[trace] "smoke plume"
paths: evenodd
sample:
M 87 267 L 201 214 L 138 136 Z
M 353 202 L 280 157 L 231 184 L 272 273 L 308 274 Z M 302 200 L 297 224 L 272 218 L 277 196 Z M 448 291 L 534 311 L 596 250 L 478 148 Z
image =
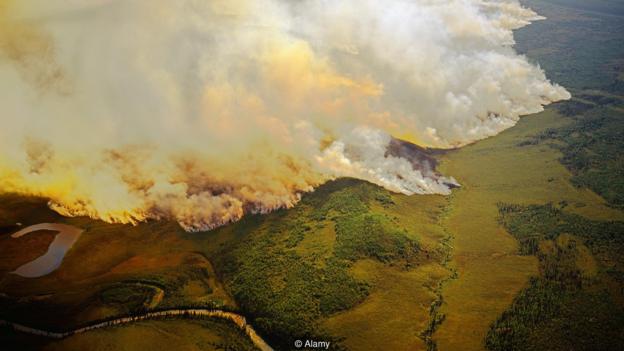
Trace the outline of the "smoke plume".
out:
M 520 116 L 541 111 L 546 104 L 571 97 L 565 89 L 549 82 L 542 70 L 514 52 L 512 31 L 541 18 L 514 0 L 345 0 L 339 1 L 317 0 L 97 0 L 0 0 L 0 190 L 47 197 L 53 210 L 68 216 L 84 215 L 112 222 L 132 223 L 148 219 L 175 219 L 187 230 L 204 230 L 238 219 L 246 213 L 263 212 L 294 205 L 303 193 L 333 178 L 347 176 L 363 179 L 404 194 L 449 193 L 455 179 L 440 176 L 427 164 L 419 164 L 402 152 L 388 152 L 398 138 L 423 147 L 454 148 L 494 135 L 516 123 Z

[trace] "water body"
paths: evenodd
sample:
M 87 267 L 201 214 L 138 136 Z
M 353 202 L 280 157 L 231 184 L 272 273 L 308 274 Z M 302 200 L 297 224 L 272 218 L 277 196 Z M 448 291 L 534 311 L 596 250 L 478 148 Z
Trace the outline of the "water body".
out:
M 28 278 L 34 278 L 46 275 L 54 271 L 60 266 L 65 255 L 78 239 L 84 230 L 70 225 L 53 223 L 42 223 L 27 227 L 11 235 L 12 238 L 18 238 L 31 233 L 44 230 L 58 232 L 45 254 L 21 266 L 11 273 Z

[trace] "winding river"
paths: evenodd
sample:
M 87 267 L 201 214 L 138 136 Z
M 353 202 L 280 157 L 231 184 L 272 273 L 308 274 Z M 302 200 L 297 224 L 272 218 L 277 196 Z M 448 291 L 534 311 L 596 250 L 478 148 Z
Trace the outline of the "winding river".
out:
M 30 327 L 17 323 L 10 322 L 5 320 L 0 320 L 0 325 L 10 326 L 15 330 L 26 333 L 57 339 L 59 339 L 97 329 L 133 323 L 146 320 L 155 319 L 160 319 L 170 317 L 197 318 L 201 317 L 210 318 L 219 318 L 231 321 L 238 327 L 243 330 L 257 348 L 262 351 L 274 351 L 255 331 L 246 321 L 245 317 L 235 313 L 221 310 L 203 309 L 172 309 L 153 312 L 148 312 L 144 314 L 130 317 L 122 317 L 108 321 L 95 323 L 91 325 L 66 332 L 55 332 L 47 331 Z
M 34 278 L 46 275 L 57 269 L 61 264 L 66 253 L 75 243 L 83 232 L 82 229 L 70 225 L 55 223 L 42 223 L 27 227 L 11 235 L 12 238 L 18 238 L 31 233 L 44 230 L 58 232 L 45 254 L 21 266 L 11 273 L 28 278 Z
M 15 330 L 25 333 L 59 339 L 86 332 L 91 330 L 133 323 L 146 320 L 175 317 L 190 318 L 219 318 L 231 321 L 245 333 L 260 351 L 274 351 L 256 332 L 246 321 L 245 317 L 235 313 L 221 310 L 207 309 L 171 309 L 162 311 L 148 312 L 141 315 L 126 317 L 122 317 L 103 322 L 99 322 L 80 328 L 64 332 L 54 332 L 33 328 L 25 325 L 4 320 L 0 320 L 0 325 L 10 326 Z M 65 255 L 78 239 L 82 233 L 82 229 L 70 225 L 53 223 L 42 223 L 27 227 L 11 235 L 12 238 L 18 238 L 37 231 L 45 230 L 58 232 L 45 254 L 21 266 L 11 273 L 30 278 L 40 277 L 51 273 L 60 266 Z

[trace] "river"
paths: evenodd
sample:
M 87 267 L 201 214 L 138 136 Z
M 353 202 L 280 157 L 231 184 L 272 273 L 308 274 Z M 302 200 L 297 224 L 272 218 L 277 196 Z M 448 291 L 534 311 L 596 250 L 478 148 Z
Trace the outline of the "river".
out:
M 10 326 L 15 330 L 26 333 L 57 339 L 68 337 L 76 334 L 80 334 L 91 330 L 138 322 L 151 319 L 160 319 L 170 317 L 197 318 L 200 317 L 225 319 L 231 321 L 238 327 L 243 330 L 257 348 L 262 351 L 274 351 L 256 332 L 246 321 L 245 317 L 235 313 L 220 310 L 206 309 L 171 309 L 162 311 L 150 312 L 140 315 L 128 317 L 122 317 L 103 322 L 98 322 L 88 326 L 65 332 L 55 332 L 38 329 L 30 327 L 17 323 L 11 322 L 4 320 L 0 320 L 0 325 Z
M 45 254 L 19 267 L 11 273 L 28 278 L 37 278 L 49 274 L 58 268 L 61 264 L 66 253 L 75 243 L 84 230 L 70 225 L 54 223 L 42 223 L 27 227 L 11 235 L 12 238 L 18 238 L 31 233 L 45 230 L 58 232 Z

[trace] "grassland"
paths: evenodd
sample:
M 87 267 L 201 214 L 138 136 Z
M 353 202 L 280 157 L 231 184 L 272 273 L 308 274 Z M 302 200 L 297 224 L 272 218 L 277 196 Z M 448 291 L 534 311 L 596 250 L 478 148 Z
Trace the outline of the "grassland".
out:
M 537 256 L 540 266 L 539 275 L 531 280 L 529 286 L 516 297 L 511 307 L 492 326 L 485 341 L 490 350 L 619 350 L 624 342 L 624 258 L 621 253 L 624 248 L 624 221 L 593 221 L 578 215 L 571 214 L 562 209 L 565 205 L 555 206 L 551 204 L 524 206 L 509 204 L 499 204 L 501 224 L 521 243 L 520 250 L 521 254 Z
M 441 310 L 447 316 L 434 336 L 440 350 L 478 350 L 484 347 L 484 340 L 490 325 L 511 303 L 515 295 L 527 284 L 529 277 L 537 274 L 537 260 L 532 257 L 518 255 L 518 242 L 498 224 L 498 203 L 502 201 L 527 204 L 565 201 L 570 204 L 582 204 L 582 207 L 573 206 L 575 210 L 593 218 L 622 217 L 620 212 L 609 207 L 605 201 L 589 190 L 575 187 L 569 182 L 572 175 L 559 161 L 560 152 L 546 145 L 533 145 L 518 147 L 518 143 L 548 128 L 561 127 L 569 123 L 553 110 L 549 110 L 543 113 L 525 118 L 515 127 L 498 136 L 461 149 L 445 157 L 441 168 L 445 173 L 454 175 L 462 185 L 451 199 L 449 216 L 445 224 L 454 235 L 452 265 L 457 269 L 458 277 L 445 285 L 443 293 L 445 303 Z
M 362 347 L 381 347 L 399 329 L 409 331 L 409 337 L 397 339 L 393 344 L 398 349 L 424 348 L 425 342 L 421 334 L 429 323 L 429 307 L 437 297 L 434 291 L 449 272 L 440 264 L 447 250 L 440 242 L 446 236 L 438 224 L 446 202 L 443 196 L 408 197 L 392 194 L 369 183 L 352 180 L 340 180 L 326 185 L 309 195 L 294 209 L 281 211 L 265 216 L 249 216 L 239 223 L 206 233 L 188 234 L 172 223 L 146 223 L 134 226 L 108 224 L 84 218 L 63 218 L 48 209 L 44 200 L 7 194 L 2 195 L 0 253 L 3 258 L 0 303 L 3 318 L 51 330 L 65 329 L 115 315 L 139 313 L 148 309 L 181 306 L 223 307 L 238 310 L 250 317 L 253 325 L 279 348 L 289 347 L 295 337 L 320 336 L 354 349 Z M 50 275 L 32 280 L 8 274 L 14 268 L 43 253 L 52 238 L 52 233 L 36 233 L 26 240 L 10 238 L 8 234 L 20 227 L 14 224 L 30 225 L 39 222 L 64 222 L 84 228 L 85 232 L 77 244 L 68 252 L 61 267 Z M 139 347 L 147 328 L 142 324 L 70 337 L 62 342 L 37 341 L 36 348 L 46 345 L 55 349 L 71 348 L 88 343 L 104 348 L 115 348 L 121 341 Z M 4 345 L 22 343 L 30 339 L 3 333 Z M 169 343 L 167 333 L 150 333 L 154 339 Z M 370 333 L 370 322 L 379 325 L 375 333 Z M 363 324 L 353 318 L 358 315 L 362 316 Z M 162 324 L 160 329 L 170 330 Z
M 622 220 L 622 213 L 618 210 L 624 176 L 621 170 L 621 109 L 617 106 L 620 102 L 622 46 L 622 23 L 619 12 L 605 9 L 619 4 L 604 2 L 592 11 L 585 9 L 594 3 L 572 1 L 525 1 L 529 5 L 548 17 L 547 21 L 539 22 L 515 33 L 519 49 L 541 65 L 553 79 L 571 89 L 575 97 L 572 102 L 565 102 L 538 115 L 525 118 L 515 127 L 495 137 L 457 151 L 444 158 L 442 168 L 445 173 L 454 175 L 463 186 L 452 198 L 447 227 L 454 235 L 453 261 L 459 277 L 445 285 L 442 292 L 445 302 L 440 310 L 447 316 L 433 337 L 440 350 L 515 349 L 522 349 L 519 344 L 499 344 L 490 332 L 486 345 L 485 338 L 494 320 L 504 324 L 507 317 L 519 309 L 548 308 L 552 305 L 540 292 L 556 290 L 553 285 L 530 277 L 539 277 L 542 264 L 535 256 L 523 255 L 519 242 L 498 224 L 498 203 L 503 202 L 525 205 L 555 203 L 567 206 L 567 211 L 582 216 L 588 220 Z M 561 317 L 576 333 L 570 340 L 598 347 L 610 344 L 614 336 L 605 335 L 606 341 L 599 343 L 581 331 L 584 310 L 572 307 L 581 300 L 585 306 L 596 297 L 576 295 Z M 542 325 L 545 329 L 542 342 L 536 349 L 553 349 L 571 344 L 545 337 L 558 329 L 550 325 Z M 526 321 L 514 319 L 512 328 L 525 344 L 530 342 L 521 336 Z M 605 308 L 600 307 L 591 315 L 604 319 Z M 511 310 L 505 307 L 514 301 Z M 550 296 L 552 302 L 558 298 Z
M 575 0 L 523 0 L 520 1 L 548 19 L 536 22 L 520 30 L 515 33 L 516 49 L 521 53 L 525 54 L 534 62 L 540 65 L 551 79 L 576 93 L 580 90 L 598 89 L 611 94 L 622 95 L 624 91 L 622 68 L 624 61 L 624 48 L 621 44 L 624 31 L 624 3 L 616 0 L 597 0 L 593 1 Z
M 237 224 L 204 234 L 187 234 L 171 223 L 146 223 L 135 227 L 107 224 L 83 218 L 63 218 L 50 211 L 43 200 L 3 194 L 1 252 L 3 258 L 1 288 L 2 318 L 54 330 L 65 329 L 114 315 L 138 313 L 149 308 L 175 306 L 224 306 L 235 310 L 238 306 L 226 291 L 231 292 L 258 329 L 271 337 L 277 345 L 290 346 L 293 336 L 320 335 L 337 340 L 341 337 L 345 345 L 379 345 L 399 327 L 411 331 L 411 337 L 395 341 L 396 345 L 408 349 L 425 345 L 420 333 L 428 323 L 428 306 L 436 297 L 432 291 L 448 272 L 438 263 L 444 249 L 438 243 L 444 236 L 437 224 L 445 199 L 439 196 L 408 197 L 391 194 L 368 183 L 350 180 L 331 182 L 305 198 L 295 209 L 264 216 L 251 216 Z M 85 228 L 85 234 L 68 254 L 60 268 L 49 276 L 31 280 L 8 274 L 12 269 L 44 252 L 52 237 L 52 233 L 40 233 L 30 236 L 29 240 L 11 239 L 8 234 L 16 230 L 15 222 L 29 225 L 40 222 L 64 222 Z M 56 349 L 90 343 L 106 348 L 135 335 L 137 344 L 145 328 L 139 326 L 90 333 L 51 344 Z M 351 313 L 366 315 L 367 321 L 380 324 L 377 335 L 369 335 L 368 325 L 355 323 Z M 213 270 L 211 260 L 217 264 L 219 275 Z M 104 335 L 116 339 L 106 343 Z M 8 342 L 24 342 L 22 337 Z M 349 309 L 360 304 L 362 309 Z
M 45 200 L 8 194 L 0 195 L 0 293 L 0 318 L 11 320 L 46 329 L 65 330 L 97 320 L 119 315 L 138 313 L 149 309 L 184 306 L 221 307 L 235 310 L 237 306 L 218 279 L 209 260 L 198 250 L 190 235 L 181 230 L 177 224 L 162 222 L 145 223 L 137 226 L 109 224 L 85 218 L 63 218 L 47 208 Z M 71 224 L 86 229 L 81 238 L 67 254 L 60 268 L 49 275 L 34 280 L 7 273 L 45 252 L 54 235 L 49 232 L 36 233 L 19 239 L 13 239 L 8 235 L 20 227 L 15 224 L 20 223 L 25 226 L 43 222 L 58 222 Z M 70 341 L 59 345 L 71 345 Z
M 589 188 L 607 200 L 613 207 L 624 208 L 624 156 L 622 152 L 624 148 L 624 141 L 621 137 L 624 133 L 624 124 L 621 119 L 624 112 L 624 99 L 597 94 L 586 94 L 580 96 L 587 102 L 575 101 L 581 108 L 566 108 L 569 104 L 560 105 L 560 109 L 574 121 L 567 128 L 550 129 L 535 137 L 531 142 L 536 143 L 548 143 L 562 152 L 561 162 L 573 173 L 572 182 L 575 186 Z
M 169 320 L 165 321 L 146 321 L 122 327 L 98 330 L 57 341 L 52 341 L 31 336 L 26 337 L 16 336 L 12 332 L 6 331 L 0 332 L 4 341 L 11 337 L 16 350 L 40 350 L 51 351 L 74 350 L 114 351 L 121 350 L 156 350 L 215 351 L 219 350 L 228 351 L 246 351 L 255 350 L 255 348 L 242 332 L 226 322 L 215 320 L 196 321 L 192 320 Z
M 447 272 L 439 263 L 442 257 L 439 239 L 444 235 L 435 224 L 445 200 L 439 196 L 409 198 L 391 194 L 381 188 L 364 182 L 344 179 L 326 184 L 307 196 L 294 209 L 245 220 L 221 231 L 239 232 L 242 238 L 223 245 L 220 251 L 214 255 L 218 272 L 244 311 L 253 318 L 253 324 L 271 338 L 272 344 L 284 349 L 290 347 L 295 339 L 313 336 L 330 340 L 355 350 L 364 345 L 371 347 L 387 345 L 393 331 L 401 328 L 412 331 L 411 336 L 394 341 L 396 349 L 423 348 L 424 342 L 419 334 L 428 322 L 428 306 L 435 298 L 432 289 Z M 371 333 L 371 322 L 380 326 Z M 217 229 L 215 236 L 221 235 Z
M 352 180 L 333 181 L 305 196 L 299 206 L 267 215 L 248 216 L 240 222 L 205 233 L 186 234 L 173 222 L 148 222 L 137 226 L 113 225 L 84 218 L 63 218 L 48 209 L 43 199 L 0 194 L 0 315 L 5 318 L 49 329 L 69 328 L 92 320 L 154 308 L 184 306 L 224 307 L 244 313 L 263 336 L 279 349 L 289 349 L 294 339 L 310 336 L 332 340 L 337 347 L 352 350 L 397 350 L 570 349 L 573 344 L 582 349 L 610 349 L 621 344 L 622 269 L 620 242 L 604 240 L 603 234 L 621 235 L 622 209 L 622 120 L 623 62 L 621 6 L 615 1 L 584 2 L 579 0 L 526 0 L 527 4 L 549 17 L 516 33 L 518 49 L 545 68 L 549 77 L 571 89 L 574 99 L 520 120 L 517 126 L 499 135 L 441 156 L 441 172 L 455 177 L 463 185 L 450 196 L 406 196 L 391 194 L 370 184 Z M 57 342 L 20 336 L 4 330 L 0 335 L 3 346 L 15 344 L 15 349 L 122 349 L 147 349 L 158 348 L 247 350 L 246 339 L 218 321 L 156 321 L 88 333 Z M 86 229 L 57 272 L 32 281 L 7 273 L 43 253 L 54 234 L 43 232 L 17 239 L 8 238 L 20 222 L 25 225 L 47 222 L 67 223 Z
M 621 40 L 621 22 L 611 16 L 588 14 L 574 7 L 560 6 L 562 2 L 534 1 L 529 4 L 539 9 L 550 19 L 517 34 L 520 48 L 546 68 L 548 73 L 571 88 L 575 96 L 573 101 L 560 104 L 554 109 L 542 114 L 533 128 L 529 126 L 531 118 L 523 121 L 515 128 L 495 138 L 460 151 L 452 157 L 462 157 L 460 153 L 473 151 L 475 161 L 484 160 L 488 143 L 503 145 L 508 139 L 506 156 L 514 160 L 506 166 L 502 160 L 491 159 L 485 163 L 497 165 L 497 176 L 489 178 L 488 166 L 482 168 L 486 187 L 496 186 L 493 196 L 501 201 L 524 204 L 553 202 L 567 207 L 567 211 L 583 215 L 586 220 L 622 220 L 621 212 L 612 208 L 619 206 L 623 176 L 621 165 L 621 98 L 617 95 L 621 77 L 616 64 L 622 57 L 621 48 L 613 43 Z M 597 340 L 595 330 L 617 325 L 617 321 L 605 317 L 622 308 L 595 292 L 570 293 L 562 289 L 558 282 L 544 281 L 537 272 L 525 288 L 514 300 L 512 307 L 504 312 L 488 335 L 486 347 L 497 350 L 520 349 L 612 349 L 618 342 L 617 335 L 602 333 Z M 469 335 L 458 328 L 463 324 L 483 335 L 486 323 L 471 324 L 464 318 L 458 316 L 457 328 L 445 334 L 445 328 L 451 328 L 453 324 L 449 317 L 438 333 L 440 349 L 482 349 L 485 345 L 477 340 L 482 336 L 462 339 L 456 335 Z M 448 285 L 445 295 L 447 302 L 457 296 L 457 308 L 449 301 L 447 315 L 466 312 L 459 297 L 485 285 L 472 284 L 463 289 L 454 286 L 455 282 Z M 454 158 L 446 163 L 453 172 L 463 171 Z M 475 306 L 474 315 L 487 310 L 488 302 L 483 301 Z M 457 234 L 456 257 L 462 257 L 461 234 Z M 585 228 L 576 231 L 581 235 L 595 237 L 597 233 Z M 493 284 L 487 284 L 494 291 L 510 289 L 503 284 Z M 490 200 L 488 217 L 491 224 L 496 208 Z M 552 266 L 554 261 L 564 265 L 565 259 L 556 255 L 548 260 Z M 533 324 L 536 315 L 555 323 Z M 481 275 L 489 273 L 473 263 L 469 266 Z M 525 243 L 521 241 L 517 253 L 526 253 Z M 590 327 L 586 324 L 588 315 L 595 323 Z M 586 190 L 591 189 L 603 196 L 607 201 Z M 559 271 L 564 269 L 556 265 L 549 270 Z M 539 263 L 540 271 L 545 270 L 541 257 Z M 491 320 L 491 315 L 484 314 L 482 320 Z M 622 286 L 620 282 L 614 284 L 616 292 Z M 586 260 L 592 262 L 593 256 L 585 254 Z M 463 176 L 453 173 L 461 182 Z M 463 275 L 460 265 L 459 282 Z M 616 235 L 622 235 L 621 230 L 616 229 Z M 503 338 L 502 334 L 514 337 Z M 507 227 L 513 235 L 514 229 Z M 511 270 L 506 273 L 513 277 Z M 597 238 L 585 238 L 590 241 Z
M 370 293 L 362 303 L 353 308 L 331 316 L 324 323 L 325 328 L 333 334 L 343 338 L 342 344 L 350 350 L 374 350 L 379 349 L 410 350 L 427 349 L 427 337 L 423 334 L 429 327 L 431 308 L 439 298 L 436 291 L 441 281 L 453 274 L 444 266 L 448 248 L 443 244 L 448 235 L 439 224 L 444 214 L 446 199 L 440 196 L 411 196 L 392 195 L 394 204 L 385 208 L 381 211 L 392 217 L 410 233 L 418 233 L 421 248 L 424 252 L 423 261 L 417 264 L 413 264 L 407 269 L 397 269 L 396 265 L 390 265 L 370 259 L 360 260 L 352 266 L 351 271 L 356 277 L 368 281 L 371 285 Z

